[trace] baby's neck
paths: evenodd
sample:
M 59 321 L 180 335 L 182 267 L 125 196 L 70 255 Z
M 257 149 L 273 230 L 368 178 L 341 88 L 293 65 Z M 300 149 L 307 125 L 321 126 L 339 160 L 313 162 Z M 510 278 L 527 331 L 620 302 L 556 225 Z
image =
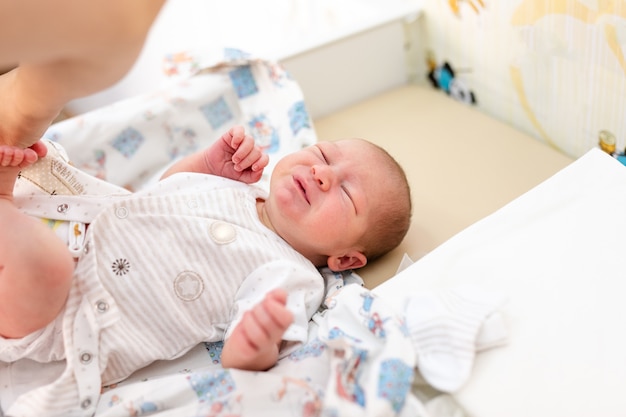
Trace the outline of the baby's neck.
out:
M 270 220 L 265 209 L 265 200 L 263 199 L 257 199 L 256 202 L 256 207 L 259 218 L 262 224 L 264 225 L 275 233 L 277 233 Z

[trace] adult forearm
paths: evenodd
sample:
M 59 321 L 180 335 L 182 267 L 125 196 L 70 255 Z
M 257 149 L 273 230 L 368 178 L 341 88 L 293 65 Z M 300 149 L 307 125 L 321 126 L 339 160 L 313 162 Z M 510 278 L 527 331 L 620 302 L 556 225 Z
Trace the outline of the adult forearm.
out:
M 30 62 L 56 61 L 60 58 L 89 58 L 97 60 L 99 56 L 102 62 L 110 61 L 109 55 L 118 51 L 136 56 L 142 45 L 148 31 L 165 0 L 54 0 L 0 0 L 0 68 Z
M 18 67 L 0 77 L 0 143 L 29 146 L 36 142 L 68 101 L 94 93 L 110 86 L 122 78 L 129 70 L 140 53 L 150 28 L 165 0 L 0 0 L 0 67 Z
M 65 100 L 90 94 L 106 87 L 121 79 L 130 68 L 140 53 L 150 27 L 164 0 L 57 0 L 53 1 L 29 0 L 0 0 L 0 50 L 0 66 L 18 65 L 28 69 L 28 78 L 37 80 L 39 86 L 56 84 L 52 93 Z

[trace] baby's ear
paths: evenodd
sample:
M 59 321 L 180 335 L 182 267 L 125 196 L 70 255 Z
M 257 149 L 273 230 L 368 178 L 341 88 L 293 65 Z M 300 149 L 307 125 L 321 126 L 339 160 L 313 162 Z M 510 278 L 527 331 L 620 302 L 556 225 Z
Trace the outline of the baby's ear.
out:
M 337 272 L 345 270 L 353 269 L 357 269 L 362 267 L 366 265 L 367 259 L 365 255 L 358 251 L 354 250 L 349 252 L 342 256 L 329 256 L 327 260 L 327 264 L 330 269 Z

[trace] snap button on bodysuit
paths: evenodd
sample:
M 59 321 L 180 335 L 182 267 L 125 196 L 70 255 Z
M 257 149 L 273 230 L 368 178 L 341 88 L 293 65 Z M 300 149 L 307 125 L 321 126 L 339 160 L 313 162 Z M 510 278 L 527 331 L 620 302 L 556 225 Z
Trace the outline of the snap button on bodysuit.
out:
M 116 217 L 123 219 L 127 217 L 128 215 L 128 209 L 125 207 L 121 206 L 121 207 L 116 208 L 115 213 Z
M 92 360 L 93 357 L 91 353 L 87 352 L 84 352 L 80 354 L 80 362 L 85 365 L 89 364 Z
M 66 213 L 69 208 L 69 205 L 64 203 L 57 206 L 57 212 L 62 213 L 62 214 Z
M 88 397 L 81 402 L 81 407 L 82 409 L 86 409 L 90 408 L 90 407 L 92 403 L 91 399 Z
M 103 300 L 100 300 L 96 302 L 96 310 L 100 313 L 104 313 L 108 311 L 109 307 L 108 303 L 107 302 Z
M 233 242 L 236 238 L 236 231 L 234 227 L 228 223 L 216 221 L 210 225 L 210 234 L 215 243 L 222 244 L 227 244 Z

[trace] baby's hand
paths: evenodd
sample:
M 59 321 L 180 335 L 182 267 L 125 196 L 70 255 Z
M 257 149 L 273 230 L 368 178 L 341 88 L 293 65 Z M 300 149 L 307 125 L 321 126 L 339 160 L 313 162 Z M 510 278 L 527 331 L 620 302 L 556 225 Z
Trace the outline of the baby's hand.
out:
M 280 289 L 275 289 L 267 294 L 261 302 L 245 313 L 241 320 L 225 344 L 222 353 L 222 365 L 226 368 L 232 368 L 261 371 L 269 368 L 275 364 L 278 358 L 278 347 L 282 340 L 282 336 L 293 321 L 293 315 L 286 305 L 287 296 L 286 292 Z
M 258 181 L 261 177 L 264 169 L 269 162 L 269 158 L 255 142 L 252 136 L 245 134 L 244 128 L 240 126 L 235 126 L 222 136 L 209 150 L 206 157 L 210 166 L 214 167 L 214 172 L 223 177 L 248 183 L 253 183 Z

